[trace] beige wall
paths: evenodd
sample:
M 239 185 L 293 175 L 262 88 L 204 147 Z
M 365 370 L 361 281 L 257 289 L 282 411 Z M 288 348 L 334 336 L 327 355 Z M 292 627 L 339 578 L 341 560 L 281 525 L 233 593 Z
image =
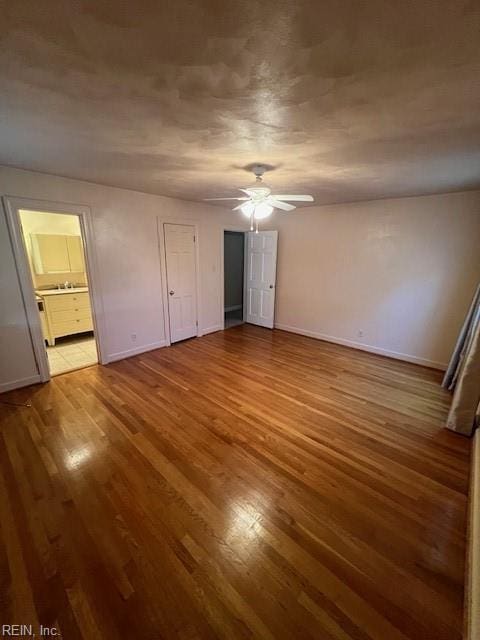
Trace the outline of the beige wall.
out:
M 480 236 L 480 191 L 455 194 L 303 209 L 291 214 L 276 214 L 263 228 L 279 228 L 279 239 L 276 320 L 277 326 L 441 367 L 446 363 L 473 290 L 480 275 L 478 252 Z M 157 227 L 159 219 L 196 222 L 199 228 L 201 333 L 221 329 L 223 318 L 221 264 L 224 228 L 246 229 L 248 225 L 242 215 L 220 208 L 0 166 L 0 194 L 85 205 L 91 208 L 94 238 L 93 251 L 100 276 L 98 291 L 104 311 L 100 319 L 105 333 L 105 352 L 108 359 L 120 358 L 165 344 L 165 334 Z M 0 214 L 0 391 L 29 381 L 37 372 L 4 216 Z M 135 332 L 137 339 L 133 344 L 131 334 Z
M 480 276 L 480 191 L 309 208 L 289 214 L 276 214 L 274 224 L 279 230 L 278 274 L 276 308 L 276 326 L 442 368 L 447 363 L 462 321 Z
M 60 202 L 87 205 L 91 208 L 95 240 L 93 248 L 100 276 L 99 291 L 104 312 L 101 318 L 106 339 L 105 350 L 108 359 L 116 359 L 165 344 L 165 334 L 157 226 L 159 218 L 197 223 L 199 227 L 200 281 L 201 314 L 199 318 L 199 328 L 203 333 L 221 329 L 223 314 L 222 303 L 221 256 L 224 226 L 232 225 L 246 230 L 247 224 L 241 215 L 212 206 L 167 198 L 0 166 L 0 194 Z M 0 277 L 0 391 L 28 381 L 37 374 L 4 216 L 0 215 L 0 250 L 2 271 Z M 132 333 L 137 335 L 136 341 L 132 342 Z

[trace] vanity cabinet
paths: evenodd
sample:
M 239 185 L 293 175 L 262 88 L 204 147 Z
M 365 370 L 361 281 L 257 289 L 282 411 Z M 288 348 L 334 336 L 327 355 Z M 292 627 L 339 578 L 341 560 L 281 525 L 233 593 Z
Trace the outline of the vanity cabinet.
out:
M 84 255 L 82 243 L 80 236 L 65 236 L 66 240 L 67 247 L 67 251 L 69 260 L 70 272 L 84 272 L 85 270 Z
M 81 236 L 69 235 L 43 234 L 31 234 L 31 242 L 33 263 L 34 269 L 36 274 L 48 274 L 76 272 L 85 272 L 85 266 Z
M 77 291 L 67 292 L 60 291 L 57 293 L 52 292 L 46 293 L 38 292 L 38 295 L 42 297 L 46 323 L 46 331 L 44 336 L 50 346 L 55 345 L 55 339 L 59 337 L 80 333 L 93 330 L 93 324 L 89 296 L 88 291 L 76 292 Z

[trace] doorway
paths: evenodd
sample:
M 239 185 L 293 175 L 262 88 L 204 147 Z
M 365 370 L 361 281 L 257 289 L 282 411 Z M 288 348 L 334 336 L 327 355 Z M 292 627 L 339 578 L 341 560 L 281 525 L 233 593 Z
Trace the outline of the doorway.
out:
M 19 208 L 17 211 L 24 251 L 28 265 L 38 318 L 36 324 L 40 325 L 42 346 L 45 351 L 50 377 L 99 363 L 90 298 L 83 234 L 79 216 L 74 214 L 33 210 Z
M 170 333 L 170 342 L 173 343 L 193 337 L 198 336 L 197 303 L 196 241 L 196 233 L 195 226 L 186 224 L 164 223 L 164 235 L 168 312 L 168 317 Z
M 236 231 L 224 230 L 224 328 L 227 329 L 240 324 L 244 323 L 244 266 L 245 244 L 245 233 Z

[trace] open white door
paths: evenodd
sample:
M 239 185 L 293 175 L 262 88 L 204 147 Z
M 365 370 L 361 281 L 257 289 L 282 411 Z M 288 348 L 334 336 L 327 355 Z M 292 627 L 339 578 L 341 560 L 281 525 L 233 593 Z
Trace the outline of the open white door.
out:
M 247 261 L 245 294 L 246 314 L 246 322 L 270 328 L 274 327 L 274 318 L 277 246 L 278 231 L 263 231 L 258 233 L 252 232 L 247 233 Z
M 192 225 L 164 224 L 168 301 L 170 332 L 170 339 L 172 343 L 181 340 L 192 337 L 197 335 L 196 272 L 195 247 L 195 229 Z

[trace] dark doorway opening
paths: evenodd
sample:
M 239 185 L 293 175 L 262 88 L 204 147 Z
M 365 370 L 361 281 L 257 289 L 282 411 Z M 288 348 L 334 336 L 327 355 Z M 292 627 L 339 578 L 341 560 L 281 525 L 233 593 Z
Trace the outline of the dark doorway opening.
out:
M 229 231 L 224 231 L 224 307 L 225 329 L 238 325 L 243 323 L 244 283 L 244 264 L 245 234 L 241 232 Z

